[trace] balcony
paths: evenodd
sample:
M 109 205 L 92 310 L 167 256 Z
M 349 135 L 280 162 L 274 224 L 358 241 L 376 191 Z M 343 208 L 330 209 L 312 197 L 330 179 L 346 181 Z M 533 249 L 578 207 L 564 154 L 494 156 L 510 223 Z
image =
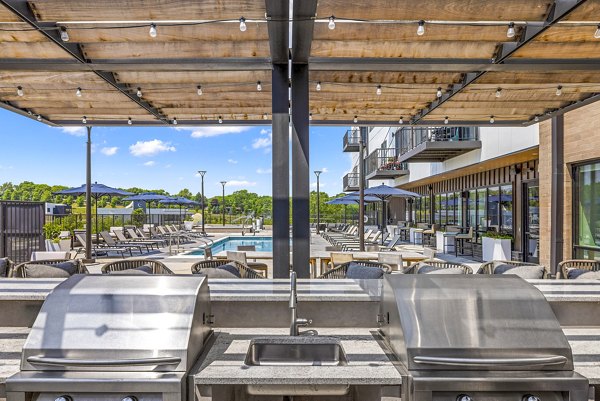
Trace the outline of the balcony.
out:
M 392 179 L 409 174 L 407 163 L 402 163 L 397 160 L 397 150 L 394 148 L 380 148 L 382 149 L 377 149 L 368 156 L 365 160 L 366 165 L 365 170 L 366 180 L 379 179 Z
M 344 176 L 343 179 L 343 191 L 346 192 L 351 192 L 358 191 L 359 189 L 359 173 L 356 173 L 352 172 L 354 173 L 349 173 Z
M 343 141 L 343 152 L 358 152 L 359 148 L 360 130 L 356 129 L 357 130 L 347 130 L 344 136 Z
M 401 129 L 397 134 L 399 141 L 400 153 L 398 160 L 401 162 L 408 162 L 412 163 L 423 162 L 441 162 L 473 150 L 481 148 L 481 142 L 479 138 L 479 129 L 476 127 L 409 127 Z

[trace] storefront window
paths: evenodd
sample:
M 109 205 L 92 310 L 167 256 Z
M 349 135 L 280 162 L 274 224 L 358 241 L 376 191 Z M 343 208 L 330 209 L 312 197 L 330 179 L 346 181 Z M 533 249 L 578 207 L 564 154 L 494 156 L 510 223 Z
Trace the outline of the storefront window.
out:
M 477 211 L 476 207 L 477 203 L 476 194 L 476 190 L 468 190 L 467 211 L 467 217 L 468 215 L 467 225 L 475 227 L 477 224 L 477 214 L 476 216 Z
M 457 195 L 454 193 L 451 193 L 447 194 L 447 224 L 451 225 L 455 225 L 457 224 L 456 219 L 456 212 L 458 200 L 455 195 Z
M 424 222 L 429 223 L 430 221 L 430 197 L 428 196 L 424 197 L 423 196 L 424 212 Z
M 574 237 L 575 257 L 583 259 L 600 259 L 600 162 L 575 167 L 575 179 L 574 188 L 575 193 L 576 223 L 575 221 L 576 228 Z
M 501 226 L 501 231 L 509 234 L 513 234 L 513 204 L 512 189 L 512 185 L 508 185 L 500 187 L 500 202 Z
M 499 188 L 495 187 L 495 188 L 488 188 L 487 205 L 488 215 L 487 226 L 489 230 L 500 232 L 500 209 L 499 211 L 500 203 L 500 195 Z
M 482 189 L 478 189 L 477 192 L 477 231 L 483 232 L 487 231 L 487 215 L 486 210 L 487 212 L 486 203 L 486 188 Z
M 455 195 L 456 202 L 455 211 L 455 224 L 462 226 L 463 224 L 463 218 L 462 220 L 463 210 L 462 197 L 460 192 L 456 192 Z

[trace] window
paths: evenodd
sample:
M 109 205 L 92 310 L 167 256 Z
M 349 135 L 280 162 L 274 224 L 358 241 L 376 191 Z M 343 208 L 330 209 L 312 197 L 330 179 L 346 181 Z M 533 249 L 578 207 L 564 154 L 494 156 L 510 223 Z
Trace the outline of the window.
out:
M 576 165 L 574 173 L 575 222 L 574 243 L 575 258 L 588 259 L 600 259 L 600 162 L 577 166 Z
M 505 233 L 512 234 L 513 232 L 513 202 L 512 185 L 508 185 L 500 187 L 500 203 L 499 203 L 501 219 L 501 227 L 500 231 Z
M 456 202 L 455 211 L 455 224 L 461 226 L 463 225 L 463 221 L 462 217 L 463 213 L 462 197 L 460 192 L 457 192 L 454 194 Z
M 476 207 L 477 203 L 476 194 L 476 190 L 468 190 L 467 211 L 467 225 L 475 227 L 477 224 L 477 211 Z
M 484 188 L 482 189 L 477 189 L 477 231 L 483 232 L 487 231 L 486 196 L 486 189 Z

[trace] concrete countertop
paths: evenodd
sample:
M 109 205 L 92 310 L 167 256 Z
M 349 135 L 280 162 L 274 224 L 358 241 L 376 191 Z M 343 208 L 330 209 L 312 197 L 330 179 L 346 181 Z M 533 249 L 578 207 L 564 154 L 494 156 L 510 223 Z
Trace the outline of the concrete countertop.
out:
M 290 329 L 221 329 L 217 332 L 214 344 L 194 376 L 196 385 L 239 385 L 248 384 L 261 385 L 285 384 L 298 385 L 307 384 L 314 385 L 318 384 L 329 385 L 339 384 L 360 385 L 401 385 L 401 377 L 380 346 L 373 335 L 377 330 L 361 329 L 318 329 L 319 335 L 339 338 L 349 361 L 346 366 L 246 366 L 244 361 L 250 342 L 254 338 L 276 335 L 286 336 Z

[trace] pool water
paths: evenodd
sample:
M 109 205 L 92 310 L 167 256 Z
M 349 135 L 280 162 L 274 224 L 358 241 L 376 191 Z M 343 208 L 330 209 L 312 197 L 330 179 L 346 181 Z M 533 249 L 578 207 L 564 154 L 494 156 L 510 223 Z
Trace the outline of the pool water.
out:
M 273 252 L 273 246 L 272 237 L 225 237 L 214 242 L 214 244 L 208 246 L 213 249 L 212 250 L 213 255 L 222 251 L 237 251 L 237 246 L 245 246 L 254 245 L 257 252 Z M 204 255 L 204 249 L 196 249 L 186 254 L 189 255 Z

